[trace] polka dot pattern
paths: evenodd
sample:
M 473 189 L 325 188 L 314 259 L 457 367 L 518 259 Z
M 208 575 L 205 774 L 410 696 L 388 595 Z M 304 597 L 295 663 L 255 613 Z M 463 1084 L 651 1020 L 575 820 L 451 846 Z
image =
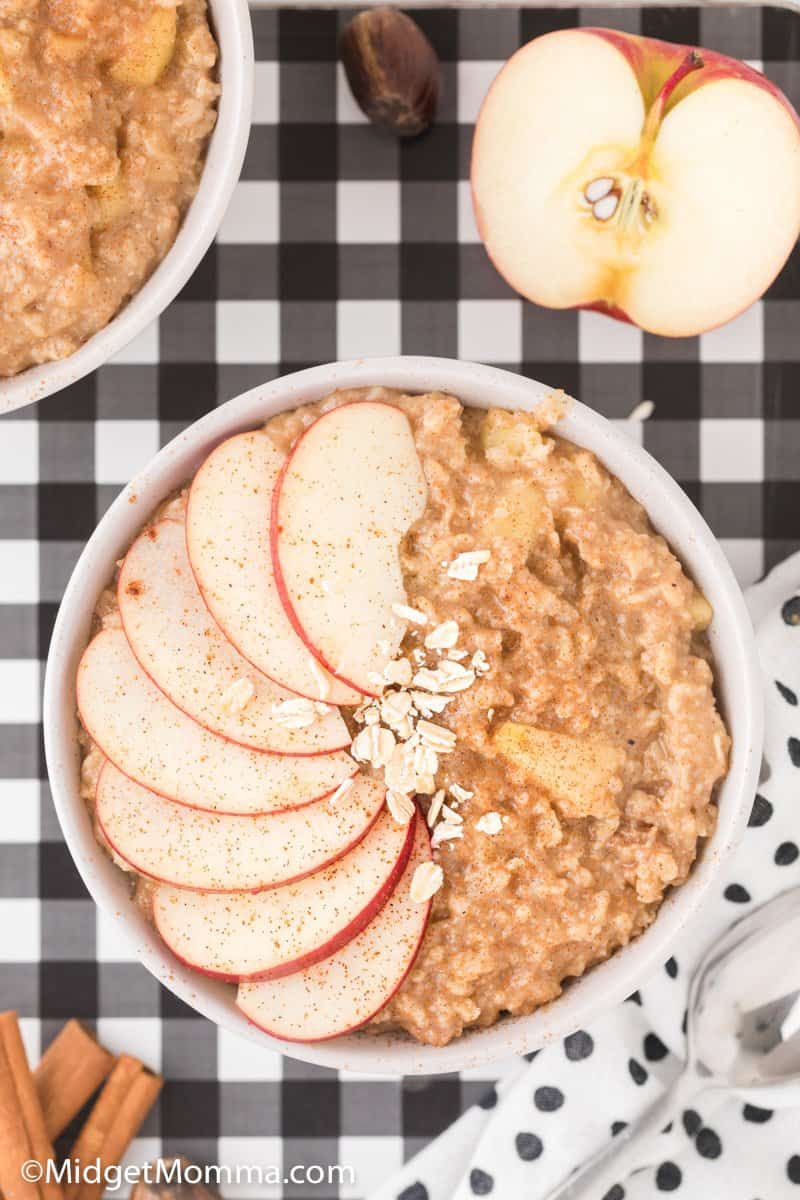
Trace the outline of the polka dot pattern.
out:
M 486 1196 L 491 1194 L 494 1189 L 494 1179 L 489 1173 L 479 1168 L 473 1168 L 470 1173 L 470 1188 L 474 1196 Z
M 645 1037 L 643 1046 L 644 1054 L 647 1061 L 654 1062 L 660 1061 L 666 1057 L 669 1052 L 668 1048 L 655 1033 L 650 1033 Z
M 542 1141 L 536 1134 L 528 1132 L 521 1132 L 516 1135 L 515 1142 L 515 1147 L 520 1158 L 524 1161 L 529 1162 L 534 1161 L 540 1157 L 544 1149 Z
M 800 1185 L 800 1155 L 794 1155 L 789 1160 L 787 1164 L 787 1175 L 790 1181 L 794 1184 Z
M 648 1078 L 648 1074 L 644 1067 L 634 1058 L 630 1058 L 628 1064 L 629 1073 L 634 1082 L 637 1086 L 641 1086 L 645 1084 Z
M 682 1121 L 685 1132 L 692 1140 L 698 1133 L 702 1126 L 702 1119 L 696 1111 L 692 1109 L 686 1109 L 682 1116 Z
M 538 1087 L 534 1094 L 534 1103 L 537 1109 L 542 1112 L 548 1113 L 556 1111 L 561 1108 L 564 1103 L 564 1095 L 560 1089 L 550 1086 Z
M 656 1173 L 656 1186 L 660 1192 L 671 1192 L 675 1190 L 680 1186 L 682 1179 L 682 1173 L 680 1169 L 674 1162 L 666 1161 L 659 1166 Z
M 695 1140 L 695 1144 L 697 1151 L 703 1158 L 710 1159 L 716 1159 L 722 1154 L 722 1145 L 719 1137 L 715 1131 L 709 1128 L 703 1127 L 698 1132 Z
M 735 883 L 727 886 L 724 893 L 725 899 L 736 904 L 742 904 L 749 903 L 751 898 L 750 894 L 746 888 L 739 884 Z
M 398 1194 L 398 1200 L 430 1200 L 428 1189 L 420 1182 L 415 1182 Z
M 774 1115 L 772 1110 L 762 1108 L 749 1104 L 745 1104 L 742 1111 L 743 1119 L 749 1122 L 759 1124 L 763 1124 L 769 1121 Z
M 758 828 L 768 823 L 772 816 L 774 811 L 773 806 L 763 795 L 756 794 L 748 824 L 752 828 Z
M 786 866 L 794 864 L 800 855 L 800 851 L 796 843 L 790 841 L 781 843 L 777 848 L 774 855 L 774 861 L 777 866 Z
M 571 1061 L 580 1061 L 587 1058 L 592 1054 L 594 1047 L 594 1043 L 590 1034 L 583 1030 L 579 1030 L 565 1039 L 564 1046 L 566 1057 Z

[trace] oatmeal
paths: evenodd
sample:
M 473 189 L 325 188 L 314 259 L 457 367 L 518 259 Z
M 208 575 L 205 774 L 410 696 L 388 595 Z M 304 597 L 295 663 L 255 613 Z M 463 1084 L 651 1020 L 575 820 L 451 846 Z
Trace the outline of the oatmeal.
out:
M 440 779 L 461 831 L 434 850 L 444 875 L 421 952 L 403 987 L 379 1018 L 377 1028 L 400 1027 L 423 1041 L 443 1045 L 469 1027 L 493 1024 L 502 1013 L 527 1014 L 561 994 L 563 985 L 632 940 L 652 922 L 667 889 L 686 880 L 700 844 L 716 827 L 715 787 L 726 771 L 729 740 L 715 705 L 706 627 L 711 611 L 664 540 L 654 532 L 643 509 L 592 454 L 545 432 L 558 407 L 528 414 L 466 409 L 452 396 L 394 397 L 411 420 L 429 488 L 429 506 L 402 549 L 409 606 L 426 614 L 427 625 L 410 624 L 403 651 L 413 661 L 435 628 L 457 626 L 459 646 L 484 656 L 490 668 L 434 718 L 455 734 L 455 748 L 442 762 Z M 574 738 L 576 776 L 590 774 L 603 752 L 610 756 L 605 786 L 580 789 L 575 778 L 564 795 L 547 788 L 521 762 L 497 752 L 511 724 Z M 268 427 L 286 448 L 310 419 L 308 409 L 276 418 Z M 530 749 L 540 760 L 555 749 L 544 739 Z
M 185 210 L 197 190 L 219 90 L 215 78 L 217 47 L 208 25 L 205 0 L 6 0 L 0 6 L 0 376 L 10 376 L 32 365 L 66 357 L 104 326 L 143 284 L 172 245 Z
M 490 1025 L 504 1014 L 527 1014 L 557 997 L 565 985 L 636 937 L 652 922 L 667 891 L 685 881 L 702 844 L 716 828 L 715 789 L 727 770 L 729 739 L 715 705 L 707 629 L 712 611 L 641 507 L 593 455 L 549 432 L 564 408 L 556 395 L 531 414 L 465 408 L 449 394 L 409 396 L 379 388 L 341 393 L 271 420 L 265 428 L 271 444 L 284 455 L 322 413 L 365 398 L 399 407 L 408 418 L 427 486 L 427 505 L 400 546 L 405 601 L 394 606 L 406 629 L 399 653 L 386 664 L 373 697 L 342 709 L 360 772 L 386 789 L 385 811 L 399 826 L 414 820 L 415 797 L 431 831 L 432 858 L 417 865 L 410 883 L 410 903 L 434 902 L 419 954 L 403 984 L 372 1021 L 371 1030 L 401 1029 L 423 1041 L 441 1046 L 471 1027 Z M 85 735 L 84 795 L 91 806 L 102 755 Z M 97 625 L 119 626 L 116 594 L 108 590 L 98 604 Z M 159 515 L 186 521 L 186 494 L 181 492 Z M 156 884 L 139 878 L 136 898 L 148 911 Z M 310 702 L 290 701 L 286 713 L 299 720 Z M 338 804 L 354 789 L 346 782 L 337 789 Z

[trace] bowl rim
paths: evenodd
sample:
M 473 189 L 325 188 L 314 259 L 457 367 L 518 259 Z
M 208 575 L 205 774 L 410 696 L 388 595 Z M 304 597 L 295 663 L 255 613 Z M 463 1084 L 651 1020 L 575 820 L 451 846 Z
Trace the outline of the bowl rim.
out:
M 78 789 L 74 673 L 86 640 L 96 597 L 111 577 L 116 559 L 164 496 L 188 479 L 207 453 L 226 436 L 261 425 L 269 416 L 321 397 L 338 387 L 393 386 L 412 392 L 450 391 L 468 405 L 531 408 L 554 389 L 502 369 L 450 359 L 403 356 L 325 364 L 294 373 L 250 390 L 205 415 L 176 437 L 123 489 L 96 527 L 73 570 L 56 618 L 46 666 L 43 707 L 45 753 L 53 799 L 67 845 L 86 886 L 100 908 L 152 974 L 191 1007 L 226 1029 L 300 1060 L 331 1068 L 371 1074 L 435 1074 L 479 1067 L 538 1048 L 581 1027 L 624 998 L 667 959 L 673 942 L 695 915 L 745 828 L 760 769 L 763 732 L 763 697 L 754 634 L 742 593 L 721 548 L 693 503 L 666 471 L 642 448 L 602 416 L 575 400 L 557 430 L 563 436 L 592 450 L 646 508 L 656 529 L 663 533 L 715 608 L 709 633 L 715 660 L 718 696 L 734 741 L 730 769 L 718 792 L 719 822 L 686 883 L 666 897 L 652 925 L 638 938 L 571 984 L 556 1001 L 528 1016 L 507 1017 L 486 1029 L 470 1031 L 445 1047 L 424 1046 L 399 1035 L 351 1035 L 318 1044 L 288 1043 L 252 1027 L 234 1005 L 232 989 L 180 966 L 127 897 L 127 881 L 96 842 Z
M 219 49 L 219 81 L 221 86 L 217 119 L 209 143 L 199 187 L 185 214 L 173 244 L 147 280 L 115 316 L 69 356 L 31 367 L 10 378 L 0 380 L 0 416 L 38 401 L 76 382 L 109 361 L 159 316 L 183 288 L 209 248 L 221 224 L 242 168 L 250 132 L 254 84 L 254 54 L 253 33 L 247 0 L 208 0 L 211 20 Z

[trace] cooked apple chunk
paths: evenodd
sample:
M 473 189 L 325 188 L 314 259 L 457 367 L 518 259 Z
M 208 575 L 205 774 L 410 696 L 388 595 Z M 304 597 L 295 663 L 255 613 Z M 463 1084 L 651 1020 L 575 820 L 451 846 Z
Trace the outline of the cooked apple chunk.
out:
M 614 745 L 600 738 L 579 738 L 509 721 L 498 727 L 494 739 L 496 747 L 505 758 L 549 794 L 563 815 L 569 819 L 612 816 L 617 811 L 611 786 L 614 777 L 623 765 L 623 754 Z
M 108 182 L 92 186 L 87 189 L 90 196 L 95 200 L 95 212 L 93 220 L 93 225 L 98 228 L 105 228 L 127 212 L 129 201 L 129 190 L 121 169 L 116 176 Z
M 698 632 L 702 632 L 708 628 L 713 618 L 713 608 L 703 593 L 695 589 L 689 604 L 689 610 L 692 618 L 693 628 Z
M 529 546 L 544 528 L 552 527 L 552 519 L 543 494 L 535 484 L 521 478 L 512 480 L 488 520 L 483 534 L 489 539 L 504 538 Z
M 145 23 L 139 38 L 133 41 L 120 57 L 116 59 L 110 68 L 110 76 L 119 83 L 137 86 L 148 86 L 157 82 L 171 61 L 175 49 L 177 26 L 176 10 L 172 7 L 157 7 Z
M 534 461 L 542 457 L 544 444 L 541 432 L 535 421 L 529 414 L 519 413 L 509 413 L 499 409 L 490 410 L 482 421 L 481 430 L 481 438 L 487 460 L 502 469 L 507 469 L 516 465 L 521 461 Z

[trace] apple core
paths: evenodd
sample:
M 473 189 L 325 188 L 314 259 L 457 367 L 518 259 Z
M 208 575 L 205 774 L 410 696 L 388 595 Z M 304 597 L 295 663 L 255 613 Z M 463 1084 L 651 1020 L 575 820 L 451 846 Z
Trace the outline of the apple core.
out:
M 694 336 L 730 320 L 761 296 L 783 266 L 800 232 L 800 120 L 786 97 L 761 73 L 722 55 L 605 29 L 562 30 L 532 40 L 510 59 L 491 86 L 476 124 L 472 162 L 472 187 L 477 226 L 497 271 L 524 297 L 550 308 L 598 308 L 662 336 Z M 743 228 L 758 234 L 743 238 Z

